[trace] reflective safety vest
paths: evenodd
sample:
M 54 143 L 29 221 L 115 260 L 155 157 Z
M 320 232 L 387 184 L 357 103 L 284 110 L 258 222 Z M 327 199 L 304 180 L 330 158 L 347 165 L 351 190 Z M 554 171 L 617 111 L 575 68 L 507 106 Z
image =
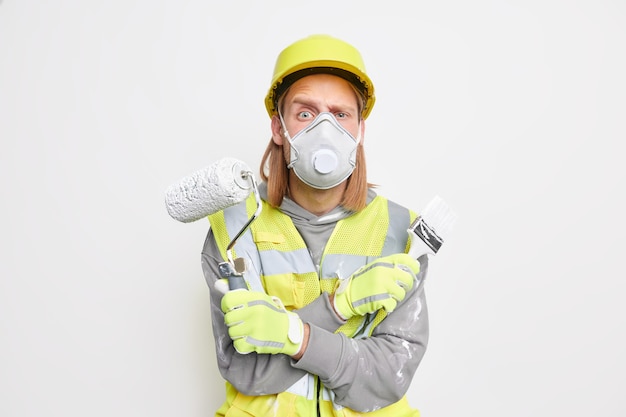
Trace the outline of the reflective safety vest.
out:
M 233 255 L 247 258 L 251 262 L 244 276 L 250 289 L 263 292 L 280 298 L 288 310 L 299 309 L 311 302 L 324 292 L 333 293 L 338 278 L 347 278 L 360 267 L 380 257 L 407 251 L 409 243 L 407 229 L 416 214 L 380 196 L 376 196 L 363 210 L 338 221 L 325 247 L 318 271 L 301 236 L 293 224 L 291 218 L 263 201 L 263 208 L 258 218 L 252 222 L 250 229 L 239 238 L 233 249 Z M 216 417 L 280 416 L 335 417 L 361 416 L 382 417 L 419 417 L 419 412 L 411 407 L 405 397 L 393 404 L 370 413 L 359 413 L 335 403 L 334 393 L 323 385 L 316 375 L 307 374 L 283 393 L 250 397 L 239 392 L 226 381 L 226 401 L 216 413 Z M 246 201 L 209 216 L 209 221 L 222 257 L 226 259 L 226 249 L 231 240 L 246 223 L 256 208 L 255 198 L 251 195 Z M 369 337 L 375 328 L 385 317 L 385 310 L 379 310 L 376 314 L 353 317 L 337 330 L 353 338 Z

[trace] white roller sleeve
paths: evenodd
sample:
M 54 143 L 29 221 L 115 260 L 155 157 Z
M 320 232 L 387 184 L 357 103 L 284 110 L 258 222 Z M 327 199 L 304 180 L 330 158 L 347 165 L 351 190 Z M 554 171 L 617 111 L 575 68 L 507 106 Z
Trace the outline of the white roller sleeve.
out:
M 242 161 L 229 157 L 223 158 L 170 186 L 166 192 L 165 199 L 167 210 L 170 216 L 176 220 L 186 223 L 195 221 L 245 200 L 250 193 L 252 187 L 249 180 L 241 174 L 252 170 Z

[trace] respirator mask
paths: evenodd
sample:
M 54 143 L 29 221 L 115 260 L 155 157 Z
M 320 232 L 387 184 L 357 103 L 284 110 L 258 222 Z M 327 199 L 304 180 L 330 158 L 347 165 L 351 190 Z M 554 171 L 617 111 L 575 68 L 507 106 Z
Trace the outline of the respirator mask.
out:
M 290 142 L 290 161 L 288 166 L 306 184 L 317 189 L 329 189 L 338 185 L 350 176 L 355 167 L 357 147 L 360 140 L 360 127 L 358 137 L 355 139 L 336 119 L 332 113 L 322 112 L 307 126 L 292 138 L 287 131 L 282 115 L 279 114 L 285 137 Z

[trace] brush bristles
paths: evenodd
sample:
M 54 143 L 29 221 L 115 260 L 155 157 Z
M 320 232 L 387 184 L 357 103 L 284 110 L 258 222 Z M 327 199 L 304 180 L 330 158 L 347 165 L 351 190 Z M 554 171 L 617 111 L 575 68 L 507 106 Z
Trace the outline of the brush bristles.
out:
M 458 217 L 441 197 L 435 196 L 426 206 L 421 215 L 423 221 L 443 240 L 450 234 Z

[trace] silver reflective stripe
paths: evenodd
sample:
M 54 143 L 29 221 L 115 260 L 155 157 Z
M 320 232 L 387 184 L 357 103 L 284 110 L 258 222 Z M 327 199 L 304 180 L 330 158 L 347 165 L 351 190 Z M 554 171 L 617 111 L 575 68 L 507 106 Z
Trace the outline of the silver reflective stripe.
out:
M 386 256 L 404 252 L 408 241 L 408 234 L 407 230 L 410 225 L 410 212 L 405 208 L 391 201 L 388 201 L 389 221 L 389 225 L 381 256 Z
M 265 275 L 273 275 L 293 273 L 302 273 L 317 272 L 311 258 L 307 248 L 302 248 L 294 251 L 284 252 L 273 250 L 266 250 L 260 252 L 261 261 L 264 266 L 263 271 Z
M 252 307 L 256 305 L 264 305 L 264 306 L 273 310 L 277 312 L 284 313 L 284 310 L 278 308 L 275 304 L 267 302 L 268 301 L 262 300 L 253 300 L 248 303 L 248 307 Z
M 326 387 L 322 387 L 322 399 L 326 401 L 330 401 L 332 403 L 334 411 L 335 410 L 340 410 L 344 408 L 344 407 L 340 405 L 335 402 L 335 396 L 334 392 L 330 390 Z
M 290 387 L 285 391 L 300 396 L 305 397 L 309 400 L 313 400 L 315 395 L 315 380 L 313 374 L 305 374 L 301 379 L 297 381 Z
M 327 388 L 323 386 L 322 391 L 322 399 L 328 401 L 332 401 L 332 400 L 334 397 L 334 393 Z
M 246 342 L 250 344 L 255 346 L 264 347 L 269 347 L 282 348 L 284 347 L 284 343 L 277 342 L 273 341 L 265 341 L 256 339 L 249 336 L 246 336 Z
M 395 265 L 391 263 L 382 261 L 375 261 L 377 262 L 372 261 L 374 262 L 368 264 L 368 266 L 359 271 L 358 274 L 354 274 L 354 278 L 357 278 L 374 268 L 382 267 L 390 269 L 394 269 Z
M 260 277 L 262 273 L 261 263 L 259 257 L 258 250 L 253 240 L 251 232 L 249 228 L 238 240 L 233 249 L 237 257 L 245 258 L 249 260 L 248 268 L 244 274 L 245 279 L 252 290 L 257 291 L 264 292 Z M 224 212 L 225 223 L 228 234 L 231 239 L 238 233 L 248 220 L 248 216 L 246 210 L 246 203 L 245 202 L 226 208 Z
M 344 279 L 351 275 L 355 271 L 362 266 L 374 259 L 369 257 L 360 255 L 332 254 L 329 254 L 324 256 L 320 273 L 320 279 L 330 279 L 335 278 Z
M 383 293 L 385 294 L 380 294 L 374 295 L 357 300 L 353 302 L 352 301 L 352 306 L 355 307 L 361 306 L 361 305 L 377 301 L 391 298 L 389 294 L 387 293 Z

